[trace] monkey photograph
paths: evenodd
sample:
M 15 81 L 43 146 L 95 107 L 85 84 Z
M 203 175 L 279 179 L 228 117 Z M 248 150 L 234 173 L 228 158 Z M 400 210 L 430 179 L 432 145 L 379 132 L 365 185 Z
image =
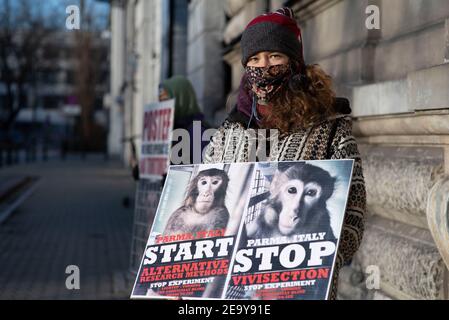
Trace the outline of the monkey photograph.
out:
M 229 178 L 226 172 L 219 169 L 213 168 L 206 170 L 200 171 L 196 177 L 191 181 L 187 188 L 187 194 L 182 206 L 174 211 L 171 215 L 165 227 L 163 234 L 167 235 L 191 233 L 208 230 L 225 229 L 229 220 L 229 212 L 225 205 L 225 199 L 228 186 Z
M 158 214 L 152 229 L 154 235 L 158 234 L 166 237 L 190 234 L 195 238 L 202 232 L 221 230 L 229 235 L 234 234 L 238 231 L 245 205 L 244 200 L 248 191 L 252 170 L 251 166 L 235 164 L 227 164 L 218 166 L 203 165 L 187 166 L 172 166 L 165 185 L 158 210 Z M 216 235 L 223 237 L 223 233 Z
M 183 249 L 179 251 L 179 258 L 188 255 L 185 245 L 199 241 L 205 238 L 222 238 L 226 236 L 233 236 L 239 231 L 250 186 L 253 166 L 245 164 L 221 164 L 219 165 L 199 165 L 171 166 L 166 179 L 157 211 L 147 244 L 147 246 L 156 246 L 168 243 L 175 245 L 183 243 Z M 175 263 L 157 261 L 153 264 L 148 264 L 139 270 L 139 274 L 147 274 L 148 279 L 136 281 L 133 291 L 133 296 L 160 298 L 164 296 L 177 296 L 186 292 L 175 288 L 178 286 L 167 280 L 177 281 L 178 272 L 155 274 L 150 274 L 150 269 L 175 266 L 180 269 L 180 265 L 186 266 L 204 261 L 204 259 L 191 258 L 183 262 L 179 260 Z M 201 284 L 202 290 L 192 290 L 187 296 L 199 298 L 219 297 L 226 274 L 217 274 L 212 282 Z M 232 245 L 228 256 L 221 259 L 231 259 Z M 210 275 L 203 278 L 209 278 L 215 273 L 210 270 Z M 209 253 L 208 249 L 202 247 L 198 250 L 204 250 Z M 169 277 L 174 273 L 174 278 Z M 188 276 L 186 281 L 190 281 Z
M 318 166 L 301 162 L 292 164 L 286 163 L 280 164 L 272 178 L 268 196 L 259 213 L 255 219 L 247 223 L 246 228 L 246 233 L 249 238 L 269 238 L 302 234 L 313 233 L 322 230 L 319 232 L 326 232 L 326 238 L 335 239 L 336 235 L 331 227 L 331 212 L 328 210 L 327 203 L 332 196 L 337 188 L 338 182 L 336 177 L 331 175 L 328 171 Z
M 254 171 L 253 192 L 247 208 L 237 251 L 246 249 L 255 250 L 259 247 L 268 247 L 291 243 L 311 243 L 315 241 L 329 241 L 337 244 L 343 220 L 352 171 L 352 160 L 336 162 L 331 160 L 304 162 L 256 163 Z M 227 299 L 264 299 L 266 294 L 275 294 L 277 299 L 324 299 L 329 283 L 327 279 L 319 279 L 313 286 L 298 289 L 297 293 L 291 295 L 288 290 L 278 289 L 274 291 L 266 288 L 253 288 L 243 285 L 233 285 L 229 286 L 225 295 Z M 287 269 L 275 258 L 274 262 L 270 260 L 271 267 L 270 271 L 274 273 L 304 270 L 305 266 L 298 266 L 293 269 Z M 332 266 L 335 255 L 330 253 L 321 259 L 321 266 Z M 257 275 L 257 270 L 249 269 L 247 273 L 253 277 Z M 262 263 L 261 256 L 252 258 L 255 264 Z M 235 276 L 246 277 L 245 273 L 234 273 Z M 258 275 L 265 276 L 270 273 L 264 272 Z M 288 259 L 296 259 L 288 255 Z

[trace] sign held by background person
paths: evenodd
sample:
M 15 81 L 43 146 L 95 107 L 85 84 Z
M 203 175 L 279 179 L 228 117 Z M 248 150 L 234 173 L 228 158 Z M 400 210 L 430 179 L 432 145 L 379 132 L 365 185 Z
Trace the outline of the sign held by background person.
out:
M 141 154 L 139 164 L 140 178 L 147 179 L 160 179 L 167 171 L 170 161 L 170 151 L 174 121 L 174 99 L 165 101 L 148 104 L 144 109 Z

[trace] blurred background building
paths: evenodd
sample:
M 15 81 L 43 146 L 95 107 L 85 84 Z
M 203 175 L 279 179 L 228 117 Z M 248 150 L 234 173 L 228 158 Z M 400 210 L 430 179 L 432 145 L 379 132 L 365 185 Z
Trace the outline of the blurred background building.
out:
M 135 183 L 121 162 L 107 157 L 107 146 L 109 115 L 106 108 L 110 82 L 110 6 L 108 1 L 86 0 L 0 0 L 0 299 L 107 299 L 128 298 L 130 290 L 124 284 L 120 274 L 128 271 L 133 212 L 129 199 L 135 193 Z M 80 290 L 72 290 L 66 285 L 67 267 L 73 265 L 81 272 Z
M 111 55 L 111 90 L 109 152 L 128 161 L 130 149 L 121 143 L 120 137 L 140 139 L 142 106 L 157 99 L 157 88 L 160 81 L 174 74 L 186 75 L 192 82 L 207 120 L 218 127 L 226 115 L 226 106 L 232 107 L 243 70 L 240 61 L 240 37 L 247 23 L 257 15 L 288 5 L 295 11 L 303 32 L 306 63 L 319 63 L 333 77 L 337 94 L 350 99 L 354 118 L 354 131 L 361 150 L 368 194 L 368 213 L 363 244 L 350 266 L 345 267 L 340 278 L 340 297 L 348 299 L 449 299 L 449 220 L 447 207 L 449 162 L 449 36 L 449 3 L 444 0 L 310 0 L 283 1 L 271 0 L 172 0 L 168 1 L 150 0 L 111 1 L 112 50 Z M 367 284 L 378 276 L 381 288 L 369 291 Z M 380 28 L 368 28 L 366 21 L 379 18 Z
M 0 143 L 5 150 L 12 150 L 16 158 L 22 156 L 35 157 L 36 149 L 48 151 L 53 150 L 92 152 L 106 152 L 107 114 L 103 107 L 103 97 L 109 90 L 109 39 L 108 12 L 97 12 L 92 9 L 94 1 L 80 2 L 81 18 L 84 22 L 79 30 L 66 30 L 65 20 L 67 16 L 63 10 L 67 1 L 30 4 L 26 1 L 1 0 L 0 9 L 2 17 L 0 25 L 1 60 L 0 85 Z

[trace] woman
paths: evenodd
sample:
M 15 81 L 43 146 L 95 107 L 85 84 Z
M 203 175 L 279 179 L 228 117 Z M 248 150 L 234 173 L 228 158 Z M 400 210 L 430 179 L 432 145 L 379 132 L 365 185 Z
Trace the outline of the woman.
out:
M 338 272 L 341 266 L 350 262 L 361 241 L 364 228 L 364 216 L 366 209 L 366 195 L 361 160 L 357 145 L 352 133 L 351 109 L 347 100 L 336 98 L 331 86 L 331 78 L 317 65 L 305 65 L 303 57 L 301 33 L 294 19 L 293 12 L 288 8 L 283 8 L 275 12 L 259 16 L 252 20 L 243 32 L 241 43 L 242 49 L 242 63 L 245 69 L 240 88 L 237 105 L 213 137 L 205 152 L 204 163 L 235 162 L 243 162 L 260 160 L 281 161 L 336 159 L 354 159 L 354 168 L 344 224 L 338 250 L 335 271 L 330 298 L 336 299 Z M 277 129 L 262 143 L 257 143 L 252 129 Z M 256 160 L 250 150 L 256 145 Z

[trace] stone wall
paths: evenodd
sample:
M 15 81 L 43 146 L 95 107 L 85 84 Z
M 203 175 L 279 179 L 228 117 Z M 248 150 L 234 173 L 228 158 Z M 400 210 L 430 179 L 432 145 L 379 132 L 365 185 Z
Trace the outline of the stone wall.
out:
M 447 45 L 445 39 L 447 35 L 446 21 L 449 16 L 449 2 L 442 0 L 431 1 L 419 0 L 414 1 L 404 0 L 393 1 L 383 0 L 344 0 L 340 1 L 320 0 L 313 6 L 298 11 L 298 17 L 303 31 L 305 55 L 307 61 L 321 64 L 333 75 L 336 80 L 351 83 L 377 82 L 404 78 L 410 72 L 438 65 L 444 62 Z M 380 8 L 381 30 L 368 30 L 365 26 L 365 21 L 368 16 L 365 12 L 367 6 L 373 4 Z M 365 54 L 374 46 L 374 55 Z M 300 7 L 304 1 L 298 1 L 293 7 Z M 372 73 L 363 72 L 372 68 Z
M 305 58 L 307 63 L 318 63 L 333 77 L 338 94 L 346 96 L 351 100 L 355 116 L 362 116 L 408 112 L 416 110 L 442 108 L 447 107 L 448 95 L 447 90 L 438 90 L 437 86 L 447 88 L 447 68 L 449 41 L 449 2 L 442 0 L 431 1 L 419 0 L 414 1 L 404 0 L 395 1 L 377 0 L 318 0 L 308 7 L 304 8 L 303 1 L 297 1 L 293 8 L 298 8 L 296 11 L 303 33 Z M 375 4 L 380 10 L 381 30 L 369 30 L 364 26 L 368 15 L 365 11 L 367 6 Z
M 341 298 L 352 299 L 371 299 L 381 297 L 395 299 L 448 299 L 447 291 L 449 288 L 447 268 L 436 244 L 428 225 L 427 217 L 428 197 L 433 186 L 444 177 L 444 153 L 441 147 L 410 147 L 360 144 L 367 192 L 368 210 L 366 220 L 366 228 L 362 244 L 351 265 L 342 270 L 339 293 Z M 368 276 L 367 270 L 371 266 L 377 266 L 381 280 L 379 290 L 368 290 L 365 284 Z
M 367 192 L 367 207 L 366 228 L 362 244 L 351 265 L 344 268 L 340 281 L 339 297 L 349 299 L 375 299 L 379 298 L 402 299 L 449 299 L 449 275 L 447 267 L 449 263 L 449 226 L 448 189 L 449 164 L 448 160 L 449 132 L 449 110 L 404 114 L 400 116 L 396 115 L 360 118 L 354 124 L 353 132 L 357 137 L 362 158 Z M 381 280 L 379 290 L 367 290 L 366 281 L 368 276 L 367 271 L 370 266 L 377 266 Z
M 187 54 L 188 58 L 187 67 L 187 75 L 193 85 L 198 97 L 198 102 L 204 113 L 207 120 L 213 123 L 216 110 L 223 107 L 224 93 L 224 80 L 222 50 L 222 43 L 225 20 L 223 1 L 197 0 L 192 0 L 189 5 L 188 32 L 188 47 Z
M 124 67 L 123 63 L 125 55 L 125 25 L 126 19 L 125 8 L 121 1 L 111 1 L 111 12 L 110 16 L 111 22 L 111 43 L 110 62 L 111 66 L 110 83 L 110 90 L 111 102 L 109 108 L 109 121 L 108 146 L 108 152 L 109 156 L 123 158 L 123 146 L 120 142 L 122 137 L 123 123 L 123 112 L 120 105 L 116 100 L 116 97 L 120 95 L 120 86 L 122 85 L 124 78 Z

